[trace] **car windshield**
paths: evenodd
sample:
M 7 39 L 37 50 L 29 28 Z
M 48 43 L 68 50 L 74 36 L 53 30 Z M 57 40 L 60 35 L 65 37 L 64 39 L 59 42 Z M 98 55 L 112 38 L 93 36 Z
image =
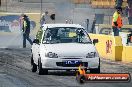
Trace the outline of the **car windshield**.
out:
M 80 28 L 70 27 L 56 27 L 54 28 L 47 28 L 44 34 L 43 41 L 44 44 L 48 44 L 49 42 L 49 44 L 62 43 L 84 43 L 84 44 L 88 43 L 92 43 L 87 33 L 84 29 Z

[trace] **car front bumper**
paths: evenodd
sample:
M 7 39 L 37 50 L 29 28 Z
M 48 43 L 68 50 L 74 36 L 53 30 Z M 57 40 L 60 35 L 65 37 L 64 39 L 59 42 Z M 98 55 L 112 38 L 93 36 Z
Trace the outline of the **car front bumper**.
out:
M 91 69 L 98 68 L 100 64 L 99 57 L 94 57 L 96 58 L 89 58 L 75 59 L 68 59 L 54 58 L 41 58 L 42 68 L 52 70 L 61 70 L 74 69 L 72 70 L 76 69 L 74 70 L 78 69 L 79 65 L 80 64 L 74 65 L 75 64 L 70 65 L 66 65 L 65 66 L 64 61 L 70 60 L 74 60 L 81 61 L 80 65 L 81 64 L 85 67 L 83 68 Z

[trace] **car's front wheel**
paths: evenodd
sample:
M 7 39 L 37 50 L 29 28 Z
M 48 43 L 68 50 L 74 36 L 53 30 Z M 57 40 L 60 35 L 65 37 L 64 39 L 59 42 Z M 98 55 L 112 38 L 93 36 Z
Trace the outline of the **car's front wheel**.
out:
M 92 69 L 90 69 L 90 73 L 100 73 L 100 57 L 99 59 L 99 64 L 98 68 Z
M 94 69 L 90 69 L 90 73 L 100 73 L 100 67 Z
M 39 75 L 47 75 L 48 74 L 48 70 L 47 69 L 43 69 L 42 66 L 41 59 L 39 57 L 38 62 L 38 71 Z
M 33 58 L 33 54 L 31 57 L 31 65 L 32 69 L 31 67 L 32 72 L 36 72 L 37 70 L 37 66 L 34 62 Z
M 78 75 L 76 78 L 77 82 L 81 84 L 83 84 L 86 80 L 85 76 L 83 75 Z

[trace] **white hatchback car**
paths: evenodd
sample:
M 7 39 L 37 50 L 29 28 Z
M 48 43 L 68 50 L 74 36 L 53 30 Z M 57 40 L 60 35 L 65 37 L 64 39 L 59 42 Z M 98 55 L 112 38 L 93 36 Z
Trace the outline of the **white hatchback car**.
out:
M 38 31 L 37 36 L 36 34 L 36 39 L 34 39 L 33 44 L 31 50 L 32 54 L 31 61 L 32 68 L 32 72 L 36 72 L 38 68 L 39 75 L 40 74 L 48 74 L 48 70 L 77 70 L 80 64 L 84 66 L 86 70 L 89 69 L 91 73 L 100 73 L 100 59 L 97 51 L 94 45 L 94 44 L 98 42 L 97 38 L 96 40 L 95 38 L 92 42 L 88 34 L 85 29 L 81 25 L 77 24 L 44 24 L 42 29 Z

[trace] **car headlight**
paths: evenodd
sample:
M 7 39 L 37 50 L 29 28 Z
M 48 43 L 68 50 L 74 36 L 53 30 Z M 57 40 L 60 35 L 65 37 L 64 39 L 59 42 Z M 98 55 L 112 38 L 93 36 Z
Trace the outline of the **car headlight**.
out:
M 97 52 L 91 52 L 87 54 L 86 57 L 87 58 L 93 58 L 98 57 L 98 56 Z
M 45 54 L 46 57 L 53 58 L 58 58 L 57 54 L 56 53 L 48 52 L 49 53 Z

